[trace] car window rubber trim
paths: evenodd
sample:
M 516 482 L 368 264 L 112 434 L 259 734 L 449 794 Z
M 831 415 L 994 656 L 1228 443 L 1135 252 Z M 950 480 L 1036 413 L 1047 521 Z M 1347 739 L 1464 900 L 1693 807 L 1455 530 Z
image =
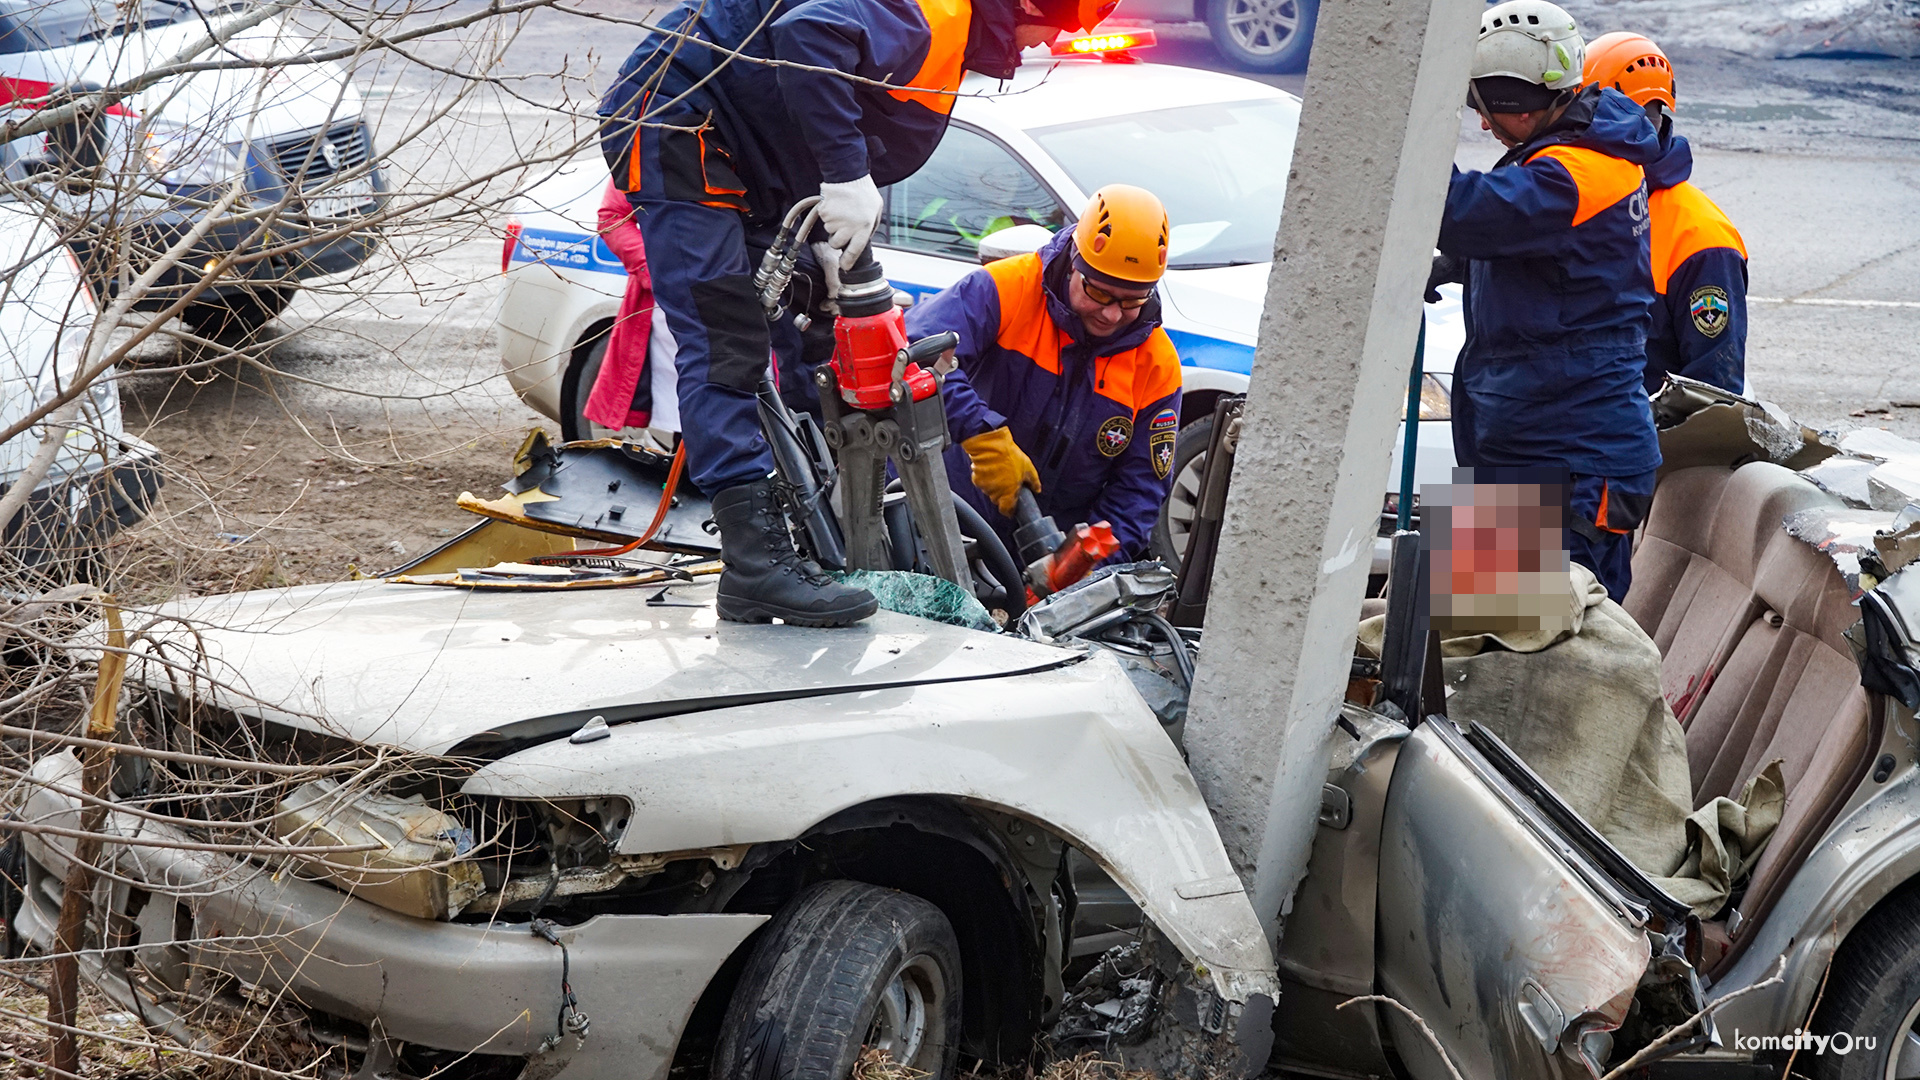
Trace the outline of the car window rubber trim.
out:
M 1685 921 L 1691 910 L 1659 888 L 1644 873 L 1617 851 L 1490 731 L 1471 722 L 1464 728 L 1443 717 L 1430 717 L 1428 723 L 1449 747 L 1515 810 L 1532 831 L 1558 853 L 1582 879 L 1636 923 L 1644 925 L 1656 914 L 1671 926 Z

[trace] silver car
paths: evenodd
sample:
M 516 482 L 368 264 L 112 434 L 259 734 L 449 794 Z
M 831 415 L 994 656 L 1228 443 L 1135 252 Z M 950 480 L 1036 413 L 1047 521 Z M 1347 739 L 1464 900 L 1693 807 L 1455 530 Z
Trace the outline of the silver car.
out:
M 1704 923 L 1663 894 L 1486 730 L 1434 716 L 1415 725 L 1351 704 L 1336 719 L 1313 856 L 1275 958 L 1175 740 L 1184 669 L 1129 632 L 1167 598 L 1170 578 L 1149 566 L 1102 576 L 1027 613 L 1014 633 L 982 633 L 888 612 L 840 631 L 722 623 L 703 583 L 595 592 L 455 589 L 375 580 L 185 600 L 144 617 L 127 723 L 144 747 L 125 756 L 107 829 L 172 845 L 109 844 L 115 878 L 103 924 L 121 947 L 85 959 L 96 986 L 154 1027 L 187 1036 L 182 1019 L 202 999 L 289 1003 L 367 1075 L 657 1078 L 692 1071 L 733 1078 L 775 1059 L 796 1076 L 840 1080 L 864 1045 L 942 1077 L 967 1060 L 1022 1060 L 1035 1034 L 1161 1065 L 1442 1080 L 1452 1063 L 1467 1077 L 1599 1076 L 1637 1056 L 1676 1076 L 1756 1075 L 1787 1060 L 1815 1077 L 1920 1076 L 1920 821 L 1913 705 L 1863 688 L 1861 665 L 1920 688 L 1920 588 L 1883 583 L 1865 624 L 1828 555 L 1780 530 L 1782 515 L 1835 502 L 1796 473 L 1763 463 L 1676 471 L 1664 480 L 1638 553 L 1632 613 L 1660 645 L 1703 802 L 1781 758 L 1787 783 L 1785 821 L 1727 909 Z M 79 763 L 69 749 L 41 757 L 16 829 L 26 874 L 16 927 L 37 948 L 49 946 L 67 860 L 56 828 L 79 821 Z M 215 789 L 201 829 L 134 814 Z M 220 788 L 222 754 L 278 770 Z M 1348 1000 L 1378 993 L 1423 1017 L 1433 1042 L 1395 1008 Z M 1665 1039 L 1710 1002 L 1742 991 L 1710 1017 Z

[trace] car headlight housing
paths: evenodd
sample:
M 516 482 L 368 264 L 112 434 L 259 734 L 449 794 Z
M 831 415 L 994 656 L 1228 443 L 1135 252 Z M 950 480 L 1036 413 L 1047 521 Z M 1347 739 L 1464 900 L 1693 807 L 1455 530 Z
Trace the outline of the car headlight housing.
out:
M 376 792 L 349 791 L 330 778 L 302 784 L 281 800 L 274 821 L 274 833 L 292 845 L 317 848 L 362 847 L 357 851 L 327 851 L 293 858 L 303 875 L 326 880 L 354 896 L 390 910 L 421 919 L 447 919 L 456 915 L 486 891 L 478 865 L 463 858 L 474 846 L 474 836 L 449 815 L 427 804 L 421 797 L 401 798 Z
M 229 183 L 245 167 L 245 144 L 225 144 L 207 130 L 157 122 L 145 132 L 142 150 L 148 171 L 164 184 L 174 187 L 202 187 Z

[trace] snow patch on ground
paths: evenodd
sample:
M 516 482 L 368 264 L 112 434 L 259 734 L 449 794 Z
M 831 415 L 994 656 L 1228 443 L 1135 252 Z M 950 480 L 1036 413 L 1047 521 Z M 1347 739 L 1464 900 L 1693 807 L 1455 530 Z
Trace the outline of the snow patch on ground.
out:
M 1626 29 L 1644 33 L 1666 47 L 1684 46 L 1717 48 L 1765 58 L 1841 53 L 1860 53 L 1909 58 L 1920 57 L 1920 0 L 1564 0 L 1589 39 L 1603 32 Z

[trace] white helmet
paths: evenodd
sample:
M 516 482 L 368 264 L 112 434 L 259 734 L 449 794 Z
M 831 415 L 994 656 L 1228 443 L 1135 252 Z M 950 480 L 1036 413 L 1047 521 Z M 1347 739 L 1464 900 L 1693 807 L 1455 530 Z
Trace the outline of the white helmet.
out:
M 1575 21 L 1567 11 L 1547 0 L 1508 0 L 1483 13 L 1470 78 L 1510 77 L 1557 91 L 1579 88 L 1583 82 L 1585 45 Z

